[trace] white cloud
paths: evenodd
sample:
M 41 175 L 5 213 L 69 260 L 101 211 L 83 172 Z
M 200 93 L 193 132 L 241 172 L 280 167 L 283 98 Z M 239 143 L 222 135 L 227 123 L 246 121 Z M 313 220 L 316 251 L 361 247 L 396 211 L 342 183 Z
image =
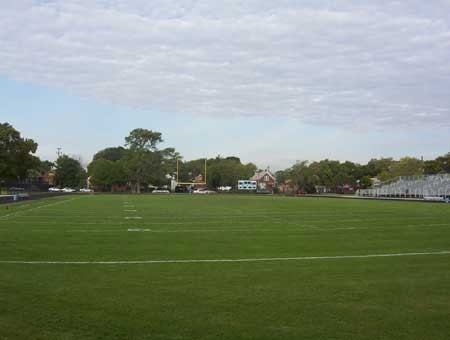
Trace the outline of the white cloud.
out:
M 450 126 L 450 3 L 445 0 L 429 2 L 417 1 L 321 1 L 267 0 L 230 1 L 112 0 L 93 1 L 89 0 L 13 0 L 0 4 L 0 73 L 15 79 L 61 87 L 76 94 L 91 96 L 100 100 L 161 111 L 214 116 L 245 116 L 260 115 L 288 116 L 311 124 L 346 125 L 359 128 L 390 126 Z

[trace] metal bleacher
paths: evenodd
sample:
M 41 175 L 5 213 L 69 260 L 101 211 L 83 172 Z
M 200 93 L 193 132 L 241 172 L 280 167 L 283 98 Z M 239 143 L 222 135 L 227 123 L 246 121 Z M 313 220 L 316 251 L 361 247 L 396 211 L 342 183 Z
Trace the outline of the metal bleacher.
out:
M 355 195 L 367 197 L 394 198 L 427 199 L 444 199 L 450 197 L 450 174 L 440 174 L 436 175 L 410 176 L 402 176 L 387 182 L 383 182 L 371 188 L 358 190 Z

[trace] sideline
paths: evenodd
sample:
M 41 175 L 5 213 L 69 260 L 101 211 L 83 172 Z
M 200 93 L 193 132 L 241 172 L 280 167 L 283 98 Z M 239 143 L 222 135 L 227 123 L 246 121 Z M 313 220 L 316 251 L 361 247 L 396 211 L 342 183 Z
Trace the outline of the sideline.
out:
M 33 265 L 38 264 L 49 265 L 114 265 L 143 264 L 193 263 L 215 263 L 250 262 L 268 262 L 291 261 L 327 260 L 344 259 L 374 258 L 391 257 L 422 256 L 445 255 L 450 255 L 450 251 L 438 251 L 434 252 L 422 252 L 400 253 L 375 254 L 359 255 L 326 256 L 315 256 L 293 257 L 271 258 L 257 258 L 227 259 L 210 259 L 162 260 L 110 261 L 6 261 L 0 261 L 0 264 L 29 264 Z

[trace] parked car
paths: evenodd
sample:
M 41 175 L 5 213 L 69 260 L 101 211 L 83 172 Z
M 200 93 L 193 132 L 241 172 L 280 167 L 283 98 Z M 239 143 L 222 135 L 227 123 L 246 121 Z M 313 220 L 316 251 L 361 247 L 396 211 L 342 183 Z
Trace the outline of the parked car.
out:
M 189 192 L 189 188 L 187 186 L 181 185 L 177 185 L 175 188 L 175 193 L 187 193 Z
M 94 190 L 87 188 L 82 188 L 78 191 L 84 193 L 90 193 L 94 192 Z
M 26 190 L 22 187 L 11 187 L 10 186 L 9 191 L 14 192 L 22 192 Z
M 62 190 L 60 188 L 54 187 L 52 187 L 47 190 L 50 192 L 61 192 Z
M 67 187 L 66 187 L 61 190 L 61 191 L 65 193 L 72 193 L 76 191 L 77 190 Z
M 170 194 L 170 191 L 166 189 L 162 188 L 158 188 L 154 190 L 153 189 L 152 194 Z
M 216 192 L 212 190 L 204 189 L 197 189 L 193 191 L 193 194 L 199 194 L 204 195 L 211 194 L 215 194 Z

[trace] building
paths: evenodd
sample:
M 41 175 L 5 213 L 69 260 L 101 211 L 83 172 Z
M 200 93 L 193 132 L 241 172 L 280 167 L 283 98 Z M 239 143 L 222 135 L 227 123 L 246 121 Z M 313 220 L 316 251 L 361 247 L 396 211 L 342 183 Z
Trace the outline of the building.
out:
M 196 176 L 192 179 L 192 187 L 195 188 L 206 188 L 206 185 L 204 177 L 202 174 L 200 174 Z
M 56 184 L 56 175 L 54 171 L 50 170 L 51 171 L 41 171 L 38 177 L 38 184 L 44 184 L 50 186 L 55 186 Z
M 285 194 L 293 194 L 296 192 L 297 188 L 297 186 L 293 184 L 292 180 L 288 179 L 286 179 L 277 185 L 279 192 Z
M 276 177 L 270 172 L 269 168 L 265 170 L 259 170 L 255 173 L 256 174 L 249 179 L 252 181 L 256 181 L 257 185 L 258 190 L 267 190 L 271 191 L 277 187 Z

